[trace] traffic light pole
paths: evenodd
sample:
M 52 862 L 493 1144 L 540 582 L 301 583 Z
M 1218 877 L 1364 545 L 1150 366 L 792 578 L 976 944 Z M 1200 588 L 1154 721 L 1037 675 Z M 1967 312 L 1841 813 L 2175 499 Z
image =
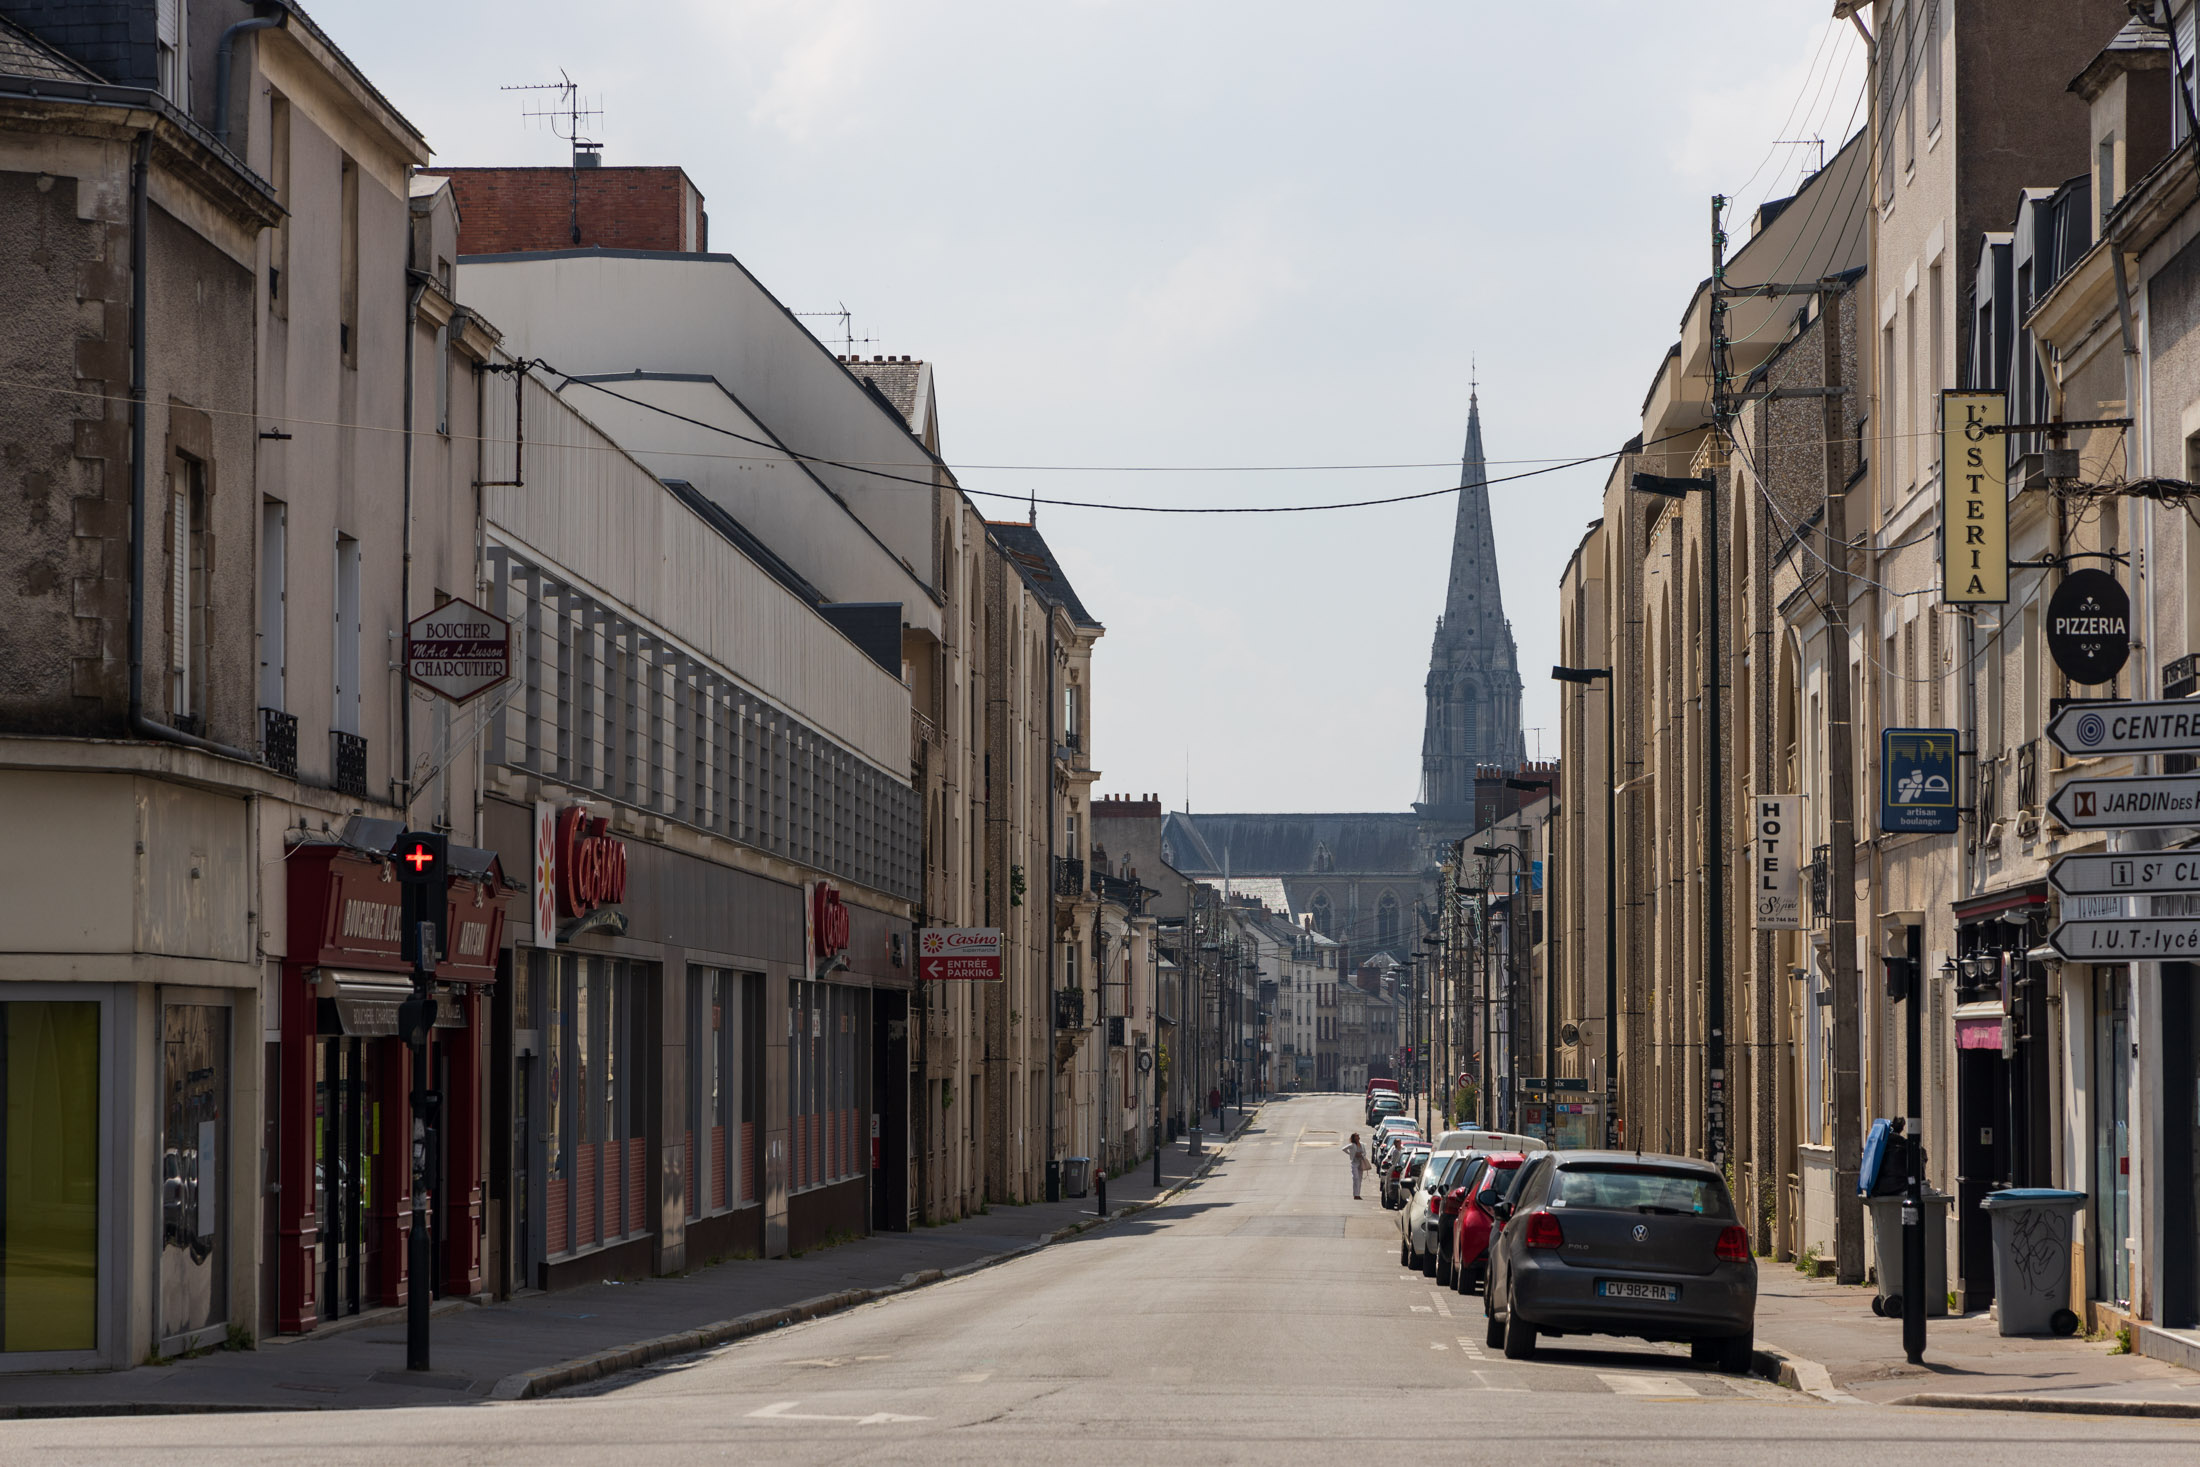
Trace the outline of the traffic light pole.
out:
M 428 1043 L 435 1016 L 435 972 L 440 955 L 447 888 L 448 837 L 434 832 L 405 832 L 393 852 L 400 882 L 402 945 L 413 969 L 414 993 L 400 1008 L 400 1027 L 409 1051 L 412 1082 L 410 1140 L 411 1221 L 407 1245 L 407 1370 L 430 1370 L 430 1309 L 432 1290 L 433 1254 L 428 1207 L 428 1167 L 439 1095 L 430 1083 Z
M 1922 992 L 1925 979 L 1921 966 L 1920 927 L 1908 925 L 1904 991 L 1907 1107 L 1904 1150 L 1907 1162 L 1907 1182 L 1902 1209 L 1902 1322 L 1904 1349 L 1909 1364 L 1922 1365 L 1927 1333 L 1926 1254 L 1924 1219 L 1924 1161 L 1922 1123 Z

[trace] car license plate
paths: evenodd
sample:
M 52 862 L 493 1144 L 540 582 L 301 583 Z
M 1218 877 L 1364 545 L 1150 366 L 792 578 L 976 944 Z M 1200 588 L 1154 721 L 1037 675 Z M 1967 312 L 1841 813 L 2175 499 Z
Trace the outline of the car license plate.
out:
M 1596 1291 L 1601 1297 L 1668 1302 L 1677 1300 L 1679 1289 L 1675 1286 L 1623 1280 L 1597 1280 Z

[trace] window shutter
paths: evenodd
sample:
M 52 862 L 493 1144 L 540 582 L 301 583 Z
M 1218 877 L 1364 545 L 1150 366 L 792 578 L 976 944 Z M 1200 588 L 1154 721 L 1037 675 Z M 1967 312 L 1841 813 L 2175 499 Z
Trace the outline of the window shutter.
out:
M 160 44 L 173 48 L 180 46 L 181 19 L 180 14 L 182 0 L 157 0 L 157 39 Z

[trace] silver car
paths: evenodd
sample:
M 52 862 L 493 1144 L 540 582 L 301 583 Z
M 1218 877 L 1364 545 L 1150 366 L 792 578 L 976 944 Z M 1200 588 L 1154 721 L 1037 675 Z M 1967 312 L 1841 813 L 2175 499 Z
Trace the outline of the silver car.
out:
M 1432 1277 L 1437 1275 L 1442 1242 L 1456 1206 L 1447 1211 L 1444 1204 L 1448 1193 L 1459 1184 L 1472 1153 L 1462 1150 L 1432 1152 L 1423 1164 L 1415 1185 L 1400 1210 L 1401 1267 L 1415 1268 Z
M 1514 1360 L 1532 1357 L 1540 1334 L 1594 1333 L 1689 1343 L 1693 1360 L 1739 1375 L 1751 1368 L 1757 1273 L 1746 1230 L 1740 1223 L 1719 1170 L 1698 1159 L 1625 1152 L 1571 1151 L 1538 1155 L 1525 1163 L 1498 1216 L 1503 1230 L 1491 1246 L 1485 1300 L 1489 1345 Z

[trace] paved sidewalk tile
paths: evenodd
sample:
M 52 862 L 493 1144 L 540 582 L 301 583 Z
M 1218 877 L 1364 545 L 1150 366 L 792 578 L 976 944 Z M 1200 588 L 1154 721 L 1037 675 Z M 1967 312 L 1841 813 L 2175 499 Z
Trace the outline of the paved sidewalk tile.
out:
M 916 1273 L 961 1268 L 1039 1243 L 1044 1236 L 1080 1224 L 1099 1225 L 1095 1197 L 1001 1207 L 958 1222 L 868 1237 L 792 1259 L 730 1261 L 683 1276 L 598 1283 L 481 1307 L 445 1301 L 433 1322 L 432 1372 L 407 1373 L 403 1315 L 337 1333 L 271 1342 L 253 1351 L 225 1351 L 119 1372 L 0 1376 L 0 1416 L 20 1410 L 77 1413 L 259 1409 L 368 1408 L 466 1403 L 487 1397 L 505 1377 L 845 1291 L 895 1286 Z M 1111 1214 L 1183 1184 L 1216 1158 L 1216 1147 L 1196 1159 L 1179 1143 L 1163 1149 L 1163 1187 L 1153 1186 L 1151 1160 L 1107 1184 Z M 1242 1134 L 1261 1136 L 1263 1117 L 1256 1111 Z
M 2134 1354 L 2111 1354 L 2113 1342 L 2055 1338 L 2002 1338 L 1990 1313 L 1929 1319 L 1924 1365 L 1910 1366 L 1904 1357 L 1900 1320 L 1877 1317 L 1869 1309 L 1875 1289 L 1804 1277 L 1790 1265 L 1761 1260 L 1756 1336 L 1759 1342 L 1826 1367 L 1835 1388 L 1868 1402 L 1884 1403 L 1915 1394 L 2024 1396 L 2068 1399 L 2171 1401 L 2200 1405 L 2200 1373 Z

